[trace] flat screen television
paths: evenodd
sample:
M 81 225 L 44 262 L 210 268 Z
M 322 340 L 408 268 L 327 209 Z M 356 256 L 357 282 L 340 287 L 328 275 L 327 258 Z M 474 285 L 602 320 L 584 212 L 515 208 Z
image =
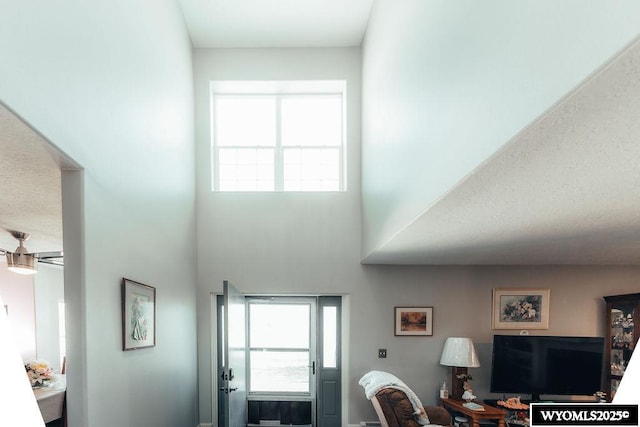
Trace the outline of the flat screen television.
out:
M 540 401 L 540 395 L 591 395 L 602 389 L 602 381 L 604 346 L 604 338 L 600 337 L 536 336 L 494 335 L 490 391 L 495 393 L 516 394 L 531 394 L 531 401 Z

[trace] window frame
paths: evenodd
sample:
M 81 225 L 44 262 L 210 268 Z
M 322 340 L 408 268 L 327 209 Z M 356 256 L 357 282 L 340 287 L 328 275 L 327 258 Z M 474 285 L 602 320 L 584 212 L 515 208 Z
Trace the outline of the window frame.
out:
M 303 192 L 308 193 L 345 192 L 347 188 L 346 181 L 346 81 L 313 81 L 311 82 L 212 82 L 210 93 L 210 147 L 211 191 L 236 193 L 243 192 L 258 192 L 262 193 L 275 192 Z M 216 139 L 216 97 L 242 97 L 254 97 L 265 96 L 275 98 L 275 146 L 255 145 L 244 145 L 240 146 L 226 145 L 219 145 Z M 282 128 L 281 105 L 283 99 L 296 97 L 322 97 L 339 98 L 341 107 L 340 128 L 340 143 L 336 145 L 282 145 Z M 285 190 L 284 185 L 284 154 L 287 149 L 313 150 L 318 149 L 334 149 L 338 151 L 338 188 L 334 190 Z M 238 150 L 247 149 L 273 149 L 273 189 L 269 190 L 254 189 L 250 190 L 220 190 L 220 149 L 231 148 Z

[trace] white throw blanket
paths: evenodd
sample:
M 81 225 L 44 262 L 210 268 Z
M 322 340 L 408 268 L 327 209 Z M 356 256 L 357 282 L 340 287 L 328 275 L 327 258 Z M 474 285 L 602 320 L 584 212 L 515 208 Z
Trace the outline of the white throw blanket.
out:
M 374 397 L 377 392 L 383 388 L 391 388 L 401 390 L 406 394 L 412 405 L 415 412 L 414 413 L 417 419 L 418 423 L 423 425 L 430 424 L 421 402 L 415 393 L 401 380 L 392 374 L 382 371 L 374 371 L 367 372 L 359 381 L 359 384 L 364 388 L 366 397 L 370 400 Z

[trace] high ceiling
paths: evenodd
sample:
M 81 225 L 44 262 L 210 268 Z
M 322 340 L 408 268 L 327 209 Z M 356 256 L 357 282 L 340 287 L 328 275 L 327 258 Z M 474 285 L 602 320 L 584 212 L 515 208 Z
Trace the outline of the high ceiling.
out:
M 491 158 L 396 235 L 367 261 L 371 263 L 425 264 L 640 264 L 640 198 L 637 193 L 640 186 L 640 98 L 640 42 L 628 50 L 528 127 Z M 195 47 L 272 47 L 359 46 L 365 31 L 372 0 L 234 0 L 179 0 Z M 0 177 L 3 187 L 0 193 L 0 228 L 29 232 L 32 236 L 25 246 L 31 251 L 54 251 L 62 249 L 60 170 L 64 162 L 43 138 L 10 111 L 0 105 Z M 0 248 L 13 250 L 18 244 L 7 232 L 0 230 Z
M 373 0 L 235 0 L 231 1 L 217 0 L 179 0 L 194 48 L 224 48 L 305 47 L 332 47 L 359 46 L 365 32 Z

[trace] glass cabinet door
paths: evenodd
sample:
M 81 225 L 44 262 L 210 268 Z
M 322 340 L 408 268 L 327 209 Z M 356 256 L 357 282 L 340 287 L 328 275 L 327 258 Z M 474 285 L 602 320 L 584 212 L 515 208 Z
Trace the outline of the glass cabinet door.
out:
M 640 299 L 640 294 L 630 294 L 617 296 L 605 297 L 607 304 L 607 317 L 608 321 L 607 334 L 607 391 L 609 394 L 609 399 L 612 400 L 627 367 L 637 340 L 637 331 L 634 330 L 638 317 L 638 310 Z

